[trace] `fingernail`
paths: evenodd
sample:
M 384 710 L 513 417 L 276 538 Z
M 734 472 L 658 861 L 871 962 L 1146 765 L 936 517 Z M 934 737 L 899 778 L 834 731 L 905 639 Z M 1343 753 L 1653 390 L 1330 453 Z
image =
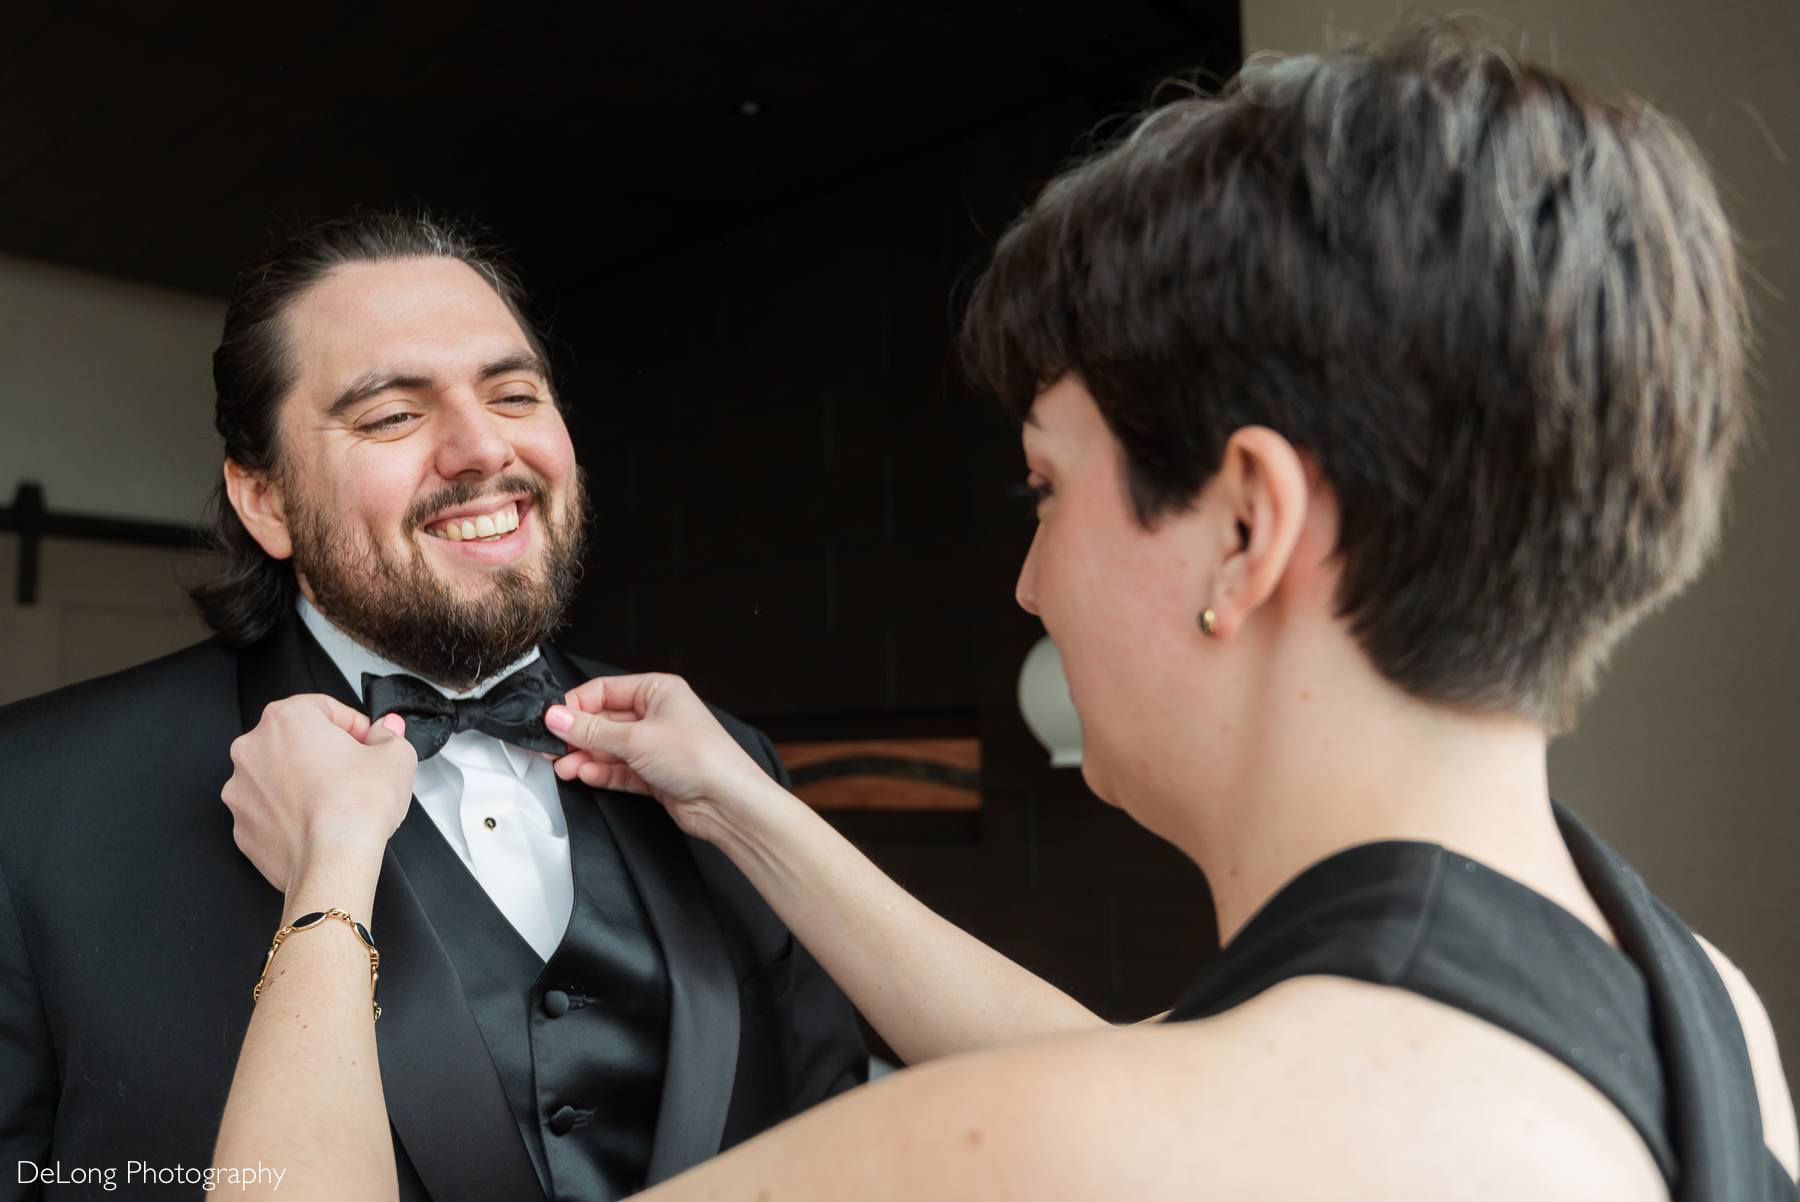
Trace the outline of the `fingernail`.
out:
M 381 724 L 398 736 L 404 736 L 405 730 L 405 722 L 403 717 L 395 713 L 391 713 L 382 717 Z
M 572 713 L 565 707 L 561 705 L 552 705 L 545 714 L 545 724 L 551 730 L 557 732 L 565 732 L 571 729 L 574 723 Z

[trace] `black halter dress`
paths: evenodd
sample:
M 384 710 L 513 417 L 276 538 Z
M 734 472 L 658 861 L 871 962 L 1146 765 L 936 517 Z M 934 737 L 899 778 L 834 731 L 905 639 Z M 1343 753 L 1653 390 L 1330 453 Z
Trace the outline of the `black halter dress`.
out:
M 1621 943 L 1617 949 L 1562 907 L 1510 878 L 1433 843 L 1385 842 L 1350 848 L 1308 869 L 1272 898 L 1216 958 L 1168 1016 L 1171 1023 L 1216 1016 L 1295 976 L 1328 975 L 1402 988 L 1472 1014 L 1529 1041 L 1588 1079 L 1640 1132 L 1677 1202 L 1793 1202 L 1800 1191 L 1764 1144 L 1761 1115 L 1745 1039 L 1724 983 L 1685 923 L 1650 893 L 1641 877 L 1569 812 L 1558 806 L 1555 815 L 1579 872 Z

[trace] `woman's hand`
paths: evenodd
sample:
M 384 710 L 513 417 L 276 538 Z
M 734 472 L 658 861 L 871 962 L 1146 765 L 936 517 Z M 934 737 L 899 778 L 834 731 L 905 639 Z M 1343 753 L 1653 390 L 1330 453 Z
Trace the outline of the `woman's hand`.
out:
M 683 679 L 668 674 L 598 677 L 567 694 L 567 705 L 548 708 L 545 725 L 573 749 L 555 761 L 558 775 L 595 786 L 649 794 L 661 802 L 684 832 L 722 848 L 790 930 L 908 1064 L 1012 1041 L 1106 1026 L 1093 1012 L 936 915 L 899 887 L 810 807 L 775 783 L 723 728 Z
M 232 742 L 231 755 L 236 769 L 221 793 L 234 818 L 234 838 L 240 849 L 276 888 L 290 895 L 303 872 L 323 861 L 349 857 L 359 869 L 379 865 L 382 848 L 406 814 L 418 757 L 403 735 L 404 719 L 391 714 L 378 723 L 324 695 L 300 695 L 269 704 L 256 728 Z
M 367 952 L 336 920 L 286 941 L 268 966 L 260 1000 L 252 1015 L 221 1125 L 213 1163 L 220 1168 L 266 1162 L 294 1172 L 288 1184 L 303 1199 L 396 1199 L 397 1177 L 380 1077 L 370 998 Z M 397 714 L 377 722 L 323 695 L 301 695 L 268 705 L 256 729 L 232 742 L 233 775 L 222 791 L 238 846 L 272 884 L 286 894 L 283 925 L 303 913 L 339 908 L 368 924 L 385 844 L 406 813 L 417 759 Z
M 546 715 L 546 726 L 575 749 L 555 761 L 557 776 L 595 786 L 646 794 L 661 802 L 684 832 L 717 844 L 731 827 L 734 809 L 774 786 L 770 778 L 727 732 L 682 678 L 664 673 L 594 678 L 566 695 L 567 706 L 552 706 Z

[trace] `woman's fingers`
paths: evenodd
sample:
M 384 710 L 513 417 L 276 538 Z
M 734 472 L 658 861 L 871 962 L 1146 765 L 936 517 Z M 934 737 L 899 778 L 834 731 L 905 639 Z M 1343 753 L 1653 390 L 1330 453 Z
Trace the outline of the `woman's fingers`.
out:
M 380 722 L 370 724 L 360 740 L 370 747 L 389 742 L 396 738 L 404 738 L 405 722 L 403 717 L 396 713 L 389 713 L 382 718 Z
M 590 713 L 610 713 L 621 723 L 646 718 L 661 705 L 699 700 L 683 677 L 664 673 L 642 673 L 630 675 L 597 677 L 568 692 L 564 698 L 570 708 Z
M 593 786 L 651 794 L 668 806 L 678 807 L 734 795 L 740 778 L 760 778 L 761 771 L 681 677 L 664 674 L 596 678 L 566 694 L 567 704 L 548 707 L 545 717 L 546 728 L 566 742 L 570 751 L 556 760 L 555 771 L 562 780 L 578 780 Z
M 308 694 L 303 696 L 304 700 L 315 704 L 331 722 L 360 741 L 364 741 L 371 725 L 369 718 L 359 711 L 323 694 Z
M 551 755 L 553 771 L 560 779 L 571 780 L 577 777 L 579 767 L 584 763 L 590 762 L 592 758 L 590 752 L 578 749 L 559 757 Z
M 552 705 L 546 711 L 544 721 L 547 729 L 561 738 L 572 748 L 590 751 L 592 737 L 590 720 L 593 715 L 584 710 L 566 705 Z
M 240 848 L 274 885 L 286 889 L 296 866 L 322 849 L 380 847 L 404 818 L 410 799 L 417 754 L 404 736 L 405 722 L 399 715 L 387 715 L 379 724 L 328 697 L 314 694 L 283 699 L 268 706 L 256 728 L 232 743 L 233 774 L 221 793 L 234 818 L 234 836 Z
M 646 686 L 660 674 L 642 673 L 629 675 L 596 677 L 569 691 L 566 698 L 570 707 L 591 713 L 613 711 L 622 715 L 641 716 L 645 707 L 642 699 L 646 693 Z
M 606 753 L 577 750 L 561 757 L 554 757 L 553 770 L 560 780 L 571 781 L 578 780 L 593 787 L 608 788 L 638 793 L 651 793 L 650 788 L 624 760 Z
M 546 753 L 546 758 L 551 759 L 553 770 L 561 780 L 577 780 L 580 767 L 585 764 L 594 763 L 609 765 L 623 764 L 624 761 L 615 756 L 602 752 L 594 752 L 578 749 L 561 756 Z
M 604 763 L 589 761 L 578 766 L 577 774 L 582 783 L 595 787 L 652 796 L 653 792 L 640 776 L 627 765 L 620 763 Z
M 592 761 L 596 758 L 594 754 L 582 749 L 576 749 L 562 756 L 552 756 L 554 770 L 561 779 L 574 779 L 580 765 Z
M 386 762 L 385 767 L 396 774 L 396 781 L 403 779 L 408 783 L 392 792 L 387 799 L 392 803 L 388 817 L 386 834 L 390 836 L 404 818 L 411 801 L 410 779 L 417 766 L 417 751 L 405 737 L 405 721 L 400 715 L 390 713 L 377 722 L 370 725 L 362 742 Z
M 593 753 L 602 753 L 619 758 L 628 757 L 630 747 L 640 728 L 636 721 L 621 721 L 613 716 L 613 711 L 592 712 L 563 705 L 556 705 L 549 708 L 545 716 L 546 727 L 574 748 Z

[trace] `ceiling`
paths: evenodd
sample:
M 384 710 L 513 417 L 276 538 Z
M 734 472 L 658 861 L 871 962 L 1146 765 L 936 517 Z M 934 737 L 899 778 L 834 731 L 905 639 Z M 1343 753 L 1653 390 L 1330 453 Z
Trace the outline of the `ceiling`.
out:
M 1078 92 L 1105 89 L 1205 55 L 1229 69 L 1239 55 L 1236 0 L 1036 0 L 1032 3 L 700 2 L 575 3 L 564 0 L 441 0 L 427 5 L 340 0 L 134 0 L 0 5 L 0 250 L 217 295 L 227 291 L 235 269 L 296 221 L 353 208 L 424 204 L 437 211 L 475 214 L 516 250 L 533 286 L 561 292 L 961 135 Z

